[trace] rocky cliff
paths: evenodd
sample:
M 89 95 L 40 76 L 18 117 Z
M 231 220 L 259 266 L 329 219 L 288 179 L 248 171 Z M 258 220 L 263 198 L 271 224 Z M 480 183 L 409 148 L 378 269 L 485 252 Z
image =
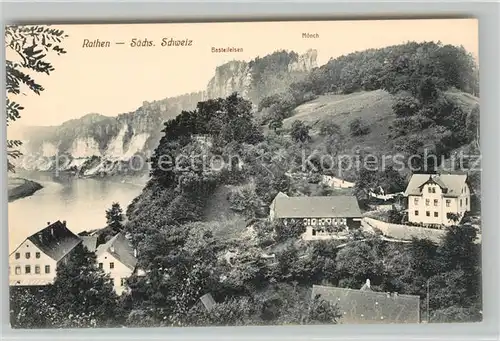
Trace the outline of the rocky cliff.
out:
M 176 116 L 183 110 L 193 110 L 198 102 L 210 98 L 226 97 L 235 92 L 257 104 L 265 96 L 280 92 L 299 78 L 304 76 L 316 66 L 317 51 L 311 50 L 300 56 L 294 52 L 280 51 L 248 62 L 242 61 L 232 61 L 216 68 L 214 77 L 209 81 L 206 90 L 198 92 L 152 102 L 145 102 L 135 111 L 121 114 L 115 117 L 110 117 L 97 114 L 89 114 L 53 127 L 29 127 L 24 131 L 22 151 L 24 155 L 14 163 L 20 168 L 30 170 L 55 171 L 71 171 L 83 176 L 106 175 L 120 173 L 144 173 L 147 169 L 147 159 L 156 146 L 160 138 L 163 122 Z
M 313 69 L 317 67 L 317 50 L 309 50 L 305 53 L 299 56 L 296 52 L 277 51 L 272 54 L 262 57 L 258 57 L 250 62 L 240 61 L 232 61 L 220 66 L 216 68 L 214 77 L 209 82 L 206 91 L 208 98 L 226 97 L 235 92 L 257 104 L 263 97 L 278 93 L 284 90 L 292 83 L 303 77 Z

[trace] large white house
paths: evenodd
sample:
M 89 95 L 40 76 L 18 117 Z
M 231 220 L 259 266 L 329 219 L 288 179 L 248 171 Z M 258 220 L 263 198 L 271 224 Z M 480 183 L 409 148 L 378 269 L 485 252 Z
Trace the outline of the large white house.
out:
M 127 290 L 126 280 L 136 271 L 137 260 L 135 251 L 130 244 L 123 233 L 119 233 L 105 243 L 98 246 L 96 251 L 98 266 L 113 279 L 113 283 L 115 291 L 118 295 L 120 295 Z
M 57 221 L 27 238 L 9 256 L 9 286 L 45 286 L 53 283 L 56 276 L 56 269 L 61 262 L 65 262 L 72 251 L 77 245 L 82 244 L 91 252 L 96 253 L 98 266 L 112 278 L 115 291 L 120 295 L 126 290 L 126 279 L 135 272 L 139 275 L 144 273 L 136 268 L 137 261 L 136 253 L 122 232 L 117 234 L 104 244 L 97 246 L 97 236 L 79 236 L 70 231 L 66 226 L 66 222 Z
M 30 236 L 17 247 L 9 256 L 9 285 L 14 286 L 39 286 L 53 283 L 55 277 L 58 264 L 65 261 L 70 253 L 82 240 L 68 229 L 65 222 L 57 221 L 34 234 Z
M 470 189 L 467 180 L 467 174 L 413 174 L 404 194 L 408 199 L 408 221 L 414 223 L 421 223 L 427 225 L 443 225 L 448 226 L 456 223 L 451 217 L 456 214 L 460 219 L 466 211 L 470 211 Z

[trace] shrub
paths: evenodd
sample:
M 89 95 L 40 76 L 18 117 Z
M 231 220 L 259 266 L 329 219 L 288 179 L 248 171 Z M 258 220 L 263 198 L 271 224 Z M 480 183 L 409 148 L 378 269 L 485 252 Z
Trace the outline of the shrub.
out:
M 369 126 L 363 121 L 359 118 L 355 118 L 357 119 L 352 120 L 349 125 L 350 132 L 352 136 L 362 136 L 367 134 L 371 131 L 370 130 Z

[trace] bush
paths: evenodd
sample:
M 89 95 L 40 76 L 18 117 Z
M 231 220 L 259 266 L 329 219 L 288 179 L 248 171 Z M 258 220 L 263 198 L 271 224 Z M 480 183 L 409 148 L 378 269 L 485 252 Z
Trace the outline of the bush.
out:
M 349 125 L 350 132 L 352 136 L 362 136 L 367 134 L 371 131 L 370 130 L 369 126 L 363 121 L 359 118 L 355 118 L 357 119 L 352 120 Z
M 417 99 L 410 95 L 406 94 L 401 94 L 397 96 L 395 101 L 392 107 L 393 111 L 397 117 L 407 117 L 415 115 L 421 108 L 421 104 Z

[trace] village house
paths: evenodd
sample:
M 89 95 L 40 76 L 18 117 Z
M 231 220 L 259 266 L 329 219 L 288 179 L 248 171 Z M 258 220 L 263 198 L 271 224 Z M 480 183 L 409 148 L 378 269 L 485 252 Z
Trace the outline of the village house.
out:
M 9 285 L 14 286 L 41 286 L 53 283 L 56 275 L 56 269 L 59 264 L 66 261 L 67 257 L 76 246 L 82 242 L 80 238 L 69 230 L 66 226 L 66 222 L 58 221 L 52 224 L 48 223 L 47 227 L 30 236 L 17 247 L 9 256 Z
M 321 183 L 328 186 L 332 188 L 340 189 L 349 188 L 353 188 L 355 185 L 355 183 L 344 180 L 333 176 L 327 175 L 322 175 L 321 179 Z
M 99 267 L 112 278 L 114 288 L 117 294 L 122 294 L 126 289 L 126 279 L 133 273 L 143 276 L 144 272 L 136 267 L 137 261 L 135 251 L 122 233 L 117 234 L 104 244 L 97 245 L 97 236 L 89 235 L 76 235 L 68 229 L 65 222 L 57 221 L 27 238 L 9 256 L 9 286 L 45 286 L 53 283 L 56 276 L 56 270 L 58 265 L 67 260 L 72 251 L 77 245 L 81 244 L 91 252 L 96 254 Z
M 99 245 L 96 251 L 98 266 L 107 274 L 109 274 L 113 281 L 113 285 L 116 293 L 120 295 L 127 290 L 126 280 L 137 270 L 137 255 L 135 250 L 130 244 L 123 233 L 119 233 L 104 244 Z
M 345 324 L 374 324 L 381 323 L 385 324 L 390 323 L 420 323 L 420 297 L 413 295 L 403 295 L 396 293 L 374 292 L 368 279 L 360 290 L 327 286 L 313 285 L 311 296 L 312 299 L 319 298 L 336 304 L 339 310 L 341 317 L 338 323 Z
M 342 239 L 347 237 L 350 229 L 356 229 L 360 227 L 361 223 L 361 212 L 356 197 L 352 196 L 328 196 L 306 197 L 290 197 L 285 194 L 280 192 L 274 199 L 270 206 L 270 221 L 280 220 L 286 225 L 290 224 L 301 223 L 305 226 L 306 230 L 302 237 L 306 241 L 332 239 Z
M 408 221 L 412 223 L 420 223 L 426 225 L 443 225 L 448 226 L 457 223 L 452 219 L 454 215 L 460 219 L 464 216 L 465 212 L 470 211 L 470 189 L 467 180 L 467 174 L 413 174 L 411 178 L 404 194 L 408 199 Z

